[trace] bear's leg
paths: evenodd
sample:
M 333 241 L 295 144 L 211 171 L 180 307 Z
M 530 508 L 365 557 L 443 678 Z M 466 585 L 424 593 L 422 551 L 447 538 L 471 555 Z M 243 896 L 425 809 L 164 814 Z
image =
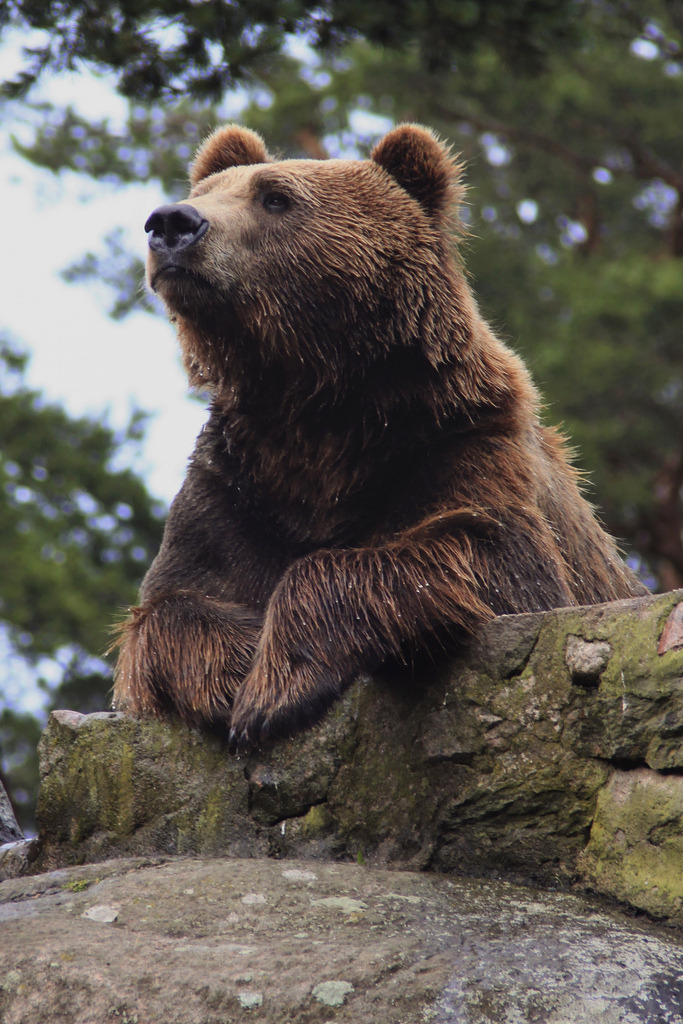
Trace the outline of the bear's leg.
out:
M 233 696 L 251 666 L 262 624 L 262 615 L 242 606 L 221 602 L 190 591 L 158 596 L 133 610 L 131 618 L 121 627 L 120 650 L 115 674 L 114 707 L 135 714 L 159 714 L 171 711 L 193 724 L 226 728 L 229 724 Z
M 271 596 L 253 666 L 235 698 L 232 716 L 231 744 L 239 750 L 247 750 L 270 735 L 284 735 L 316 720 L 362 669 L 370 670 L 391 655 L 400 657 L 402 645 L 444 625 L 466 635 L 493 615 L 480 596 L 487 572 L 479 548 L 466 536 L 425 540 L 419 545 L 404 542 L 376 549 L 327 551 L 305 557 L 289 568 Z

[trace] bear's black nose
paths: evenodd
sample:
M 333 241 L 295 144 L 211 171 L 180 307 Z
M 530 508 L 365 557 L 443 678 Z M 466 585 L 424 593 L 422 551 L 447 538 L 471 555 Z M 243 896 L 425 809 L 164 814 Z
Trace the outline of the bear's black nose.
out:
M 150 248 L 156 251 L 163 250 L 185 248 L 197 242 L 205 233 L 208 228 L 209 224 L 193 207 L 181 204 L 168 204 L 160 207 L 153 211 L 145 225 L 145 231 L 150 233 L 149 244 Z

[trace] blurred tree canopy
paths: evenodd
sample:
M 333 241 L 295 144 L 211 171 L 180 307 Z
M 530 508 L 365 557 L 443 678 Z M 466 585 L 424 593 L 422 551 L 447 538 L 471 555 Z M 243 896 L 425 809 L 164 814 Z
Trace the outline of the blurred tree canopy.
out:
M 144 419 L 136 414 L 125 431 L 117 432 L 99 422 L 85 418 L 71 418 L 61 407 L 46 403 L 37 392 L 28 389 L 22 380 L 27 357 L 6 346 L 0 347 L 0 435 L 2 439 L 0 470 L 4 476 L 0 515 L 3 572 L 0 577 L 0 610 L 10 625 L 12 641 L 28 657 L 34 659 L 53 653 L 67 641 L 75 649 L 95 653 L 108 646 L 100 609 L 134 603 L 141 568 L 155 552 L 160 539 L 160 517 L 163 510 L 153 504 L 141 480 L 129 469 L 114 468 L 122 447 L 139 443 Z
M 258 79 L 269 59 L 277 60 L 288 36 L 305 37 L 314 50 L 325 55 L 341 50 L 348 41 L 359 38 L 393 49 L 416 47 L 422 64 L 428 68 L 448 68 L 455 53 L 471 53 L 483 42 L 494 46 L 512 67 L 538 70 L 550 50 L 571 46 L 579 40 L 582 13 L 574 0 L 388 0 L 328 0 L 319 4 L 297 0 L 150 0 L 115 0 L 105 5 L 79 0 L 8 0 L 0 17 L 0 26 L 13 23 L 47 32 L 46 38 L 27 48 L 23 68 L 4 88 L 6 96 L 24 96 L 46 70 L 59 71 L 80 67 L 81 62 L 115 71 L 119 92 L 135 100 L 182 98 L 189 93 L 196 98 L 219 100 L 226 89 L 253 76 Z
M 116 432 L 99 422 L 85 418 L 74 418 L 27 387 L 24 378 L 27 357 L 6 341 L 0 345 L 0 591 L 0 618 L 4 624 L 4 645 L 12 652 L 15 665 L 28 664 L 39 678 L 47 671 L 60 677 L 56 691 L 43 682 L 49 706 L 72 706 L 85 712 L 107 708 L 111 684 L 103 653 L 111 641 L 110 629 L 114 615 L 135 601 L 140 575 L 160 544 L 164 509 L 151 499 L 142 481 L 129 469 L 116 468 L 122 451 L 139 443 L 144 419 L 136 414 L 125 431 Z M 26 821 L 35 782 L 35 742 L 39 728 L 34 717 L 5 708 L 0 715 L 0 746 L 6 758 L 8 776 L 20 820 Z
M 434 127 L 465 159 L 470 190 L 463 216 L 471 231 L 463 253 L 485 314 L 528 361 L 546 399 L 548 422 L 561 422 L 578 447 L 578 462 L 609 529 L 621 538 L 632 560 L 662 589 L 683 585 L 683 133 L 683 3 L 679 0 L 429 0 L 330 0 L 317 4 L 286 0 L 155 0 L 119 0 L 103 6 L 84 0 L 9 0 L 0 11 L 0 33 L 26 31 L 27 45 L 20 71 L 2 87 L 0 105 L 33 125 L 32 140 L 15 146 L 29 161 L 58 173 L 65 168 L 121 187 L 143 180 L 158 179 L 170 199 L 184 194 L 188 163 L 197 144 L 218 122 L 235 117 L 263 134 L 271 150 L 285 156 L 366 155 L 378 137 L 394 123 L 413 119 Z M 73 507 L 88 540 L 77 553 L 59 546 L 41 510 L 32 462 L 12 457 L 33 497 L 12 512 L 13 531 L 32 502 L 33 556 L 17 541 L 14 564 L 38 597 L 13 599 L 19 630 L 93 651 L 87 605 L 108 615 L 114 590 L 133 566 L 130 541 L 120 541 L 118 562 L 105 560 L 112 541 L 95 526 L 98 515 L 117 518 L 112 494 L 129 507 L 148 551 L 158 525 L 141 495 L 122 497 L 120 489 L 93 491 L 87 461 L 68 478 L 97 502 L 98 513 Z M 105 72 L 129 103 L 126 125 L 87 120 L 76 109 L 55 107 L 36 91 L 42 80 L 67 70 Z M 113 288 L 112 314 L 119 317 L 146 302 L 138 290 L 142 271 L 115 234 L 64 272 L 70 281 L 104 280 Z M 51 609 L 48 583 L 61 574 L 66 604 L 57 617 Z M 25 460 L 36 459 L 49 439 L 37 434 Z M 65 555 L 60 564 L 48 553 L 53 549 Z

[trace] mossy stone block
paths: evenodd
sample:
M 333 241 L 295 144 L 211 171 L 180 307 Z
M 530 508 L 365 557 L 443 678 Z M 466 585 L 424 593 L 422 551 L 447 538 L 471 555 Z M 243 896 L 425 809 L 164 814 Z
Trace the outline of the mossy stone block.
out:
M 675 774 L 665 775 L 644 768 L 631 771 L 616 771 L 599 795 L 589 842 L 579 862 L 584 876 L 596 890 L 625 901 L 657 917 L 664 917 L 683 925 L 683 777 Z

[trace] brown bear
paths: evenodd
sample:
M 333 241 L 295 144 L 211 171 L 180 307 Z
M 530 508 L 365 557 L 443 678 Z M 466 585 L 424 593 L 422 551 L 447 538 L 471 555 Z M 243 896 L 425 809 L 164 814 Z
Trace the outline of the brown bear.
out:
M 190 382 L 211 394 L 211 414 L 196 443 L 185 482 L 170 510 L 162 547 L 142 583 L 140 603 L 122 629 L 114 705 L 132 713 L 177 714 L 188 722 L 228 733 L 234 749 L 243 750 L 317 720 L 358 674 L 427 645 L 431 636 L 462 641 L 494 615 L 613 600 L 644 592 L 580 493 L 562 436 L 539 423 L 539 398 L 525 367 L 483 321 L 453 248 L 450 224 L 461 193 L 459 165 L 430 131 L 408 123 L 388 132 L 367 160 L 272 160 L 257 134 L 235 125 L 217 130 L 201 148 L 192 167 L 189 199 L 154 210 L 149 219 L 148 284 L 164 301 L 175 324 Z

